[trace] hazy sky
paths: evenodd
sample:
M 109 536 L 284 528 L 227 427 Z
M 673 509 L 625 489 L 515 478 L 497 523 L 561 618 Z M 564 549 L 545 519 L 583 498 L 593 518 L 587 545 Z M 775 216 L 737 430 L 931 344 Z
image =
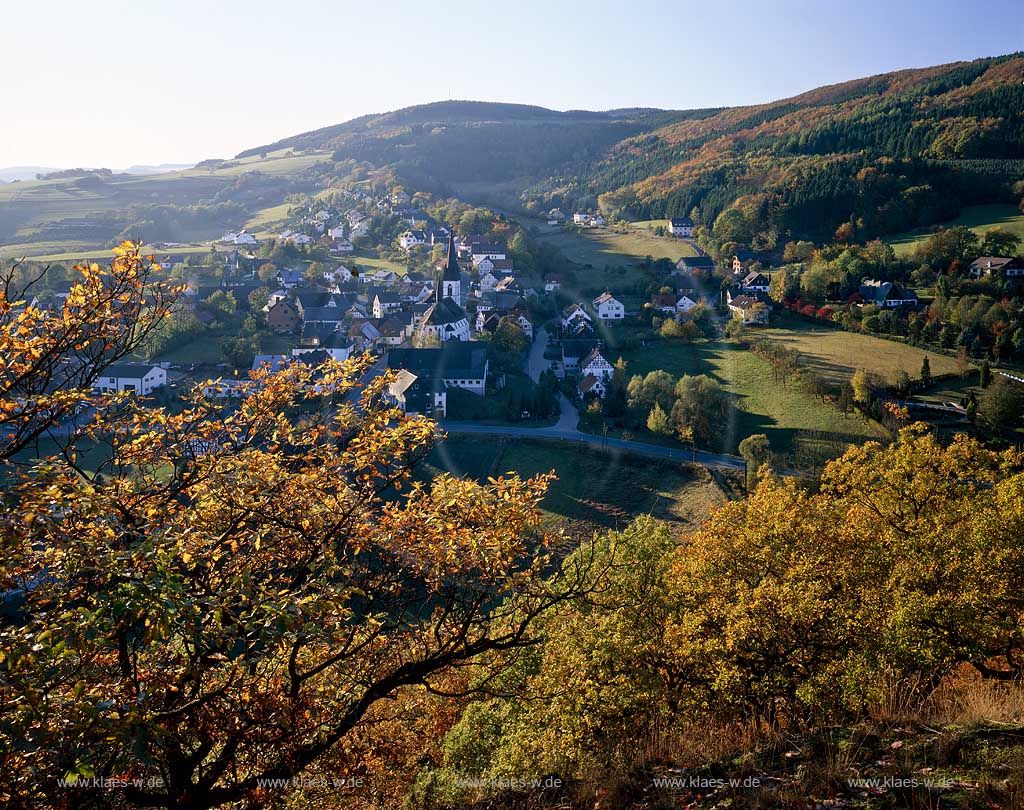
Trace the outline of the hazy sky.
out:
M 1024 50 L 1024 0 L 917 0 L 694 2 L 514 0 L 488 3 L 327 0 L 292 2 L 253 0 L 0 0 L 0 96 L 5 120 L 0 130 L 0 167 L 18 165 L 126 167 L 134 163 L 193 162 L 210 157 L 228 157 L 244 149 L 364 114 L 449 98 L 523 102 L 559 109 L 649 106 L 676 109 L 754 103 L 785 97 L 817 86 L 893 70 Z

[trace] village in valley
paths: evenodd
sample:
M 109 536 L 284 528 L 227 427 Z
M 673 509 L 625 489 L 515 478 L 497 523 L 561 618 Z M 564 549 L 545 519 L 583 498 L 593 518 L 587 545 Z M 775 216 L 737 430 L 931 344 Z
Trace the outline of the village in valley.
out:
M 106 371 L 104 388 L 167 398 L 205 381 L 211 395 L 230 401 L 244 393 L 249 374 L 298 362 L 311 367 L 369 352 L 375 359 L 367 379 L 388 373 L 387 400 L 404 413 L 437 419 L 450 438 L 482 433 L 505 440 L 554 440 L 671 462 L 695 462 L 732 473 L 767 463 L 796 474 L 813 475 L 848 445 L 884 436 L 914 418 L 955 430 L 973 425 L 996 363 L 999 382 L 1016 385 L 1020 375 L 1000 368 L 1011 357 L 1016 332 L 1003 328 L 997 340 L 966 323 L 954 330 L 936 304 L 963 309 L 964 296 L 1002 284 L 1007 290 L 1024 281 L 1024 267 L 1007 242 L 1007 256 L 973 255 L 959 291 L 877 240 L 866 245 L 793 242 L 772 249 L 715 236 L 719 232 L 685 216 L 647 223 L 610 222 L 600 212 L 551 209 L 534 217 L 516 217 L 379 183 L 374 188 L 351 187 L 292 207 L 277 232 L 231 231 L 188 254 L 154 255 L 185 290 L 167 326 L 152 339 L 144 356 L 119 362 Z M 627 240 L 639 234 L 661 257 L 609 253 L 604 267 L 589 261 L 599 240 Z M 1012 322 L 1016 313 L 984 313 L 988 321 Z M 63 292 L 57 287 L 49 293 L 58 305 Z

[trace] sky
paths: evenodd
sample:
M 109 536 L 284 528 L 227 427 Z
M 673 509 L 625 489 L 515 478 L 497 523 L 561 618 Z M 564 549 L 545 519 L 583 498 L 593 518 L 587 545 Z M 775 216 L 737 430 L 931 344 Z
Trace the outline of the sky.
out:
M 1009 53 L 1024 49 L 1023 0 L 806 2 L 795 0 L 585 2 L 517 0 L 501 3 L 392 0 L 306 0 L 302 3 L 223 0 L 35 0 L 3 0 L 0 12 L 0 98 L 5 120 L 0 129 L 0 166 L 125 167 L 135 164 L 185 163 L 237 154 L 241 150 L 363 115 L 449 98 L 527 103 L 565 110 L 644 106 L 677 109 L 742 105 L 784 98 L 818 86 L 894 70 Z

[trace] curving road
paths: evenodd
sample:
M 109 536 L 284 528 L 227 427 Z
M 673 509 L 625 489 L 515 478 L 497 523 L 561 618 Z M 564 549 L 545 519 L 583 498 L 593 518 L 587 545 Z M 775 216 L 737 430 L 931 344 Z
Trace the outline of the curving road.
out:
M 442 420 L 439 424 L 449 434 L 472 434 L 510 437 L 551 439 L 582 444 L 597 448 L 675 461 L 700 464 L 704 466 L 743 470 L 746 465 L 741 457 L 665 447 L 645 443 L 583 433 L 575 429 L 565 429 L 558 425 L 538 428 L 497 425 L 484 425 L 473 422 L 461 422 Z
M 655 458 L 681 462 L 696 463 L 706 466 L 741 470 L 746 468 L 742 458 L 687 449 L 678 449 L 609 437 L 605 437 L 584 433 L 578 430 L 579 416 L 576 408 L 563 394 L 559 393 L 560 416 L 556 424 L 548 427 L 522 427 L 510 425 L 486 425 L 475 422 L 440 420 L 439 424 L 449 434 L 468 434 L 555 440 L 575 443 L 619 453 L 625 452 Z M 544 358 L 549 336 L 544 328 L 540 328 L 524 363 L 525 369 L 533 381 L 539 381 L 540 374 L 550 366 L 550 362 Z

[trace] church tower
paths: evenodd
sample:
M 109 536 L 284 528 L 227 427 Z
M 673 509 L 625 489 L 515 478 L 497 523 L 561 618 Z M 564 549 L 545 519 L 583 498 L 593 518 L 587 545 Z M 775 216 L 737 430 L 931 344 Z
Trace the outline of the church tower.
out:
M 444 269 L 438 291 L 438 300 L 445 298 L 450 298 L 461 307 L 462 303 L 461 296 L 461 271 L 457 259 L 454 240 L 454 234 L 451 234 L 449 240 L 447 261 Z

